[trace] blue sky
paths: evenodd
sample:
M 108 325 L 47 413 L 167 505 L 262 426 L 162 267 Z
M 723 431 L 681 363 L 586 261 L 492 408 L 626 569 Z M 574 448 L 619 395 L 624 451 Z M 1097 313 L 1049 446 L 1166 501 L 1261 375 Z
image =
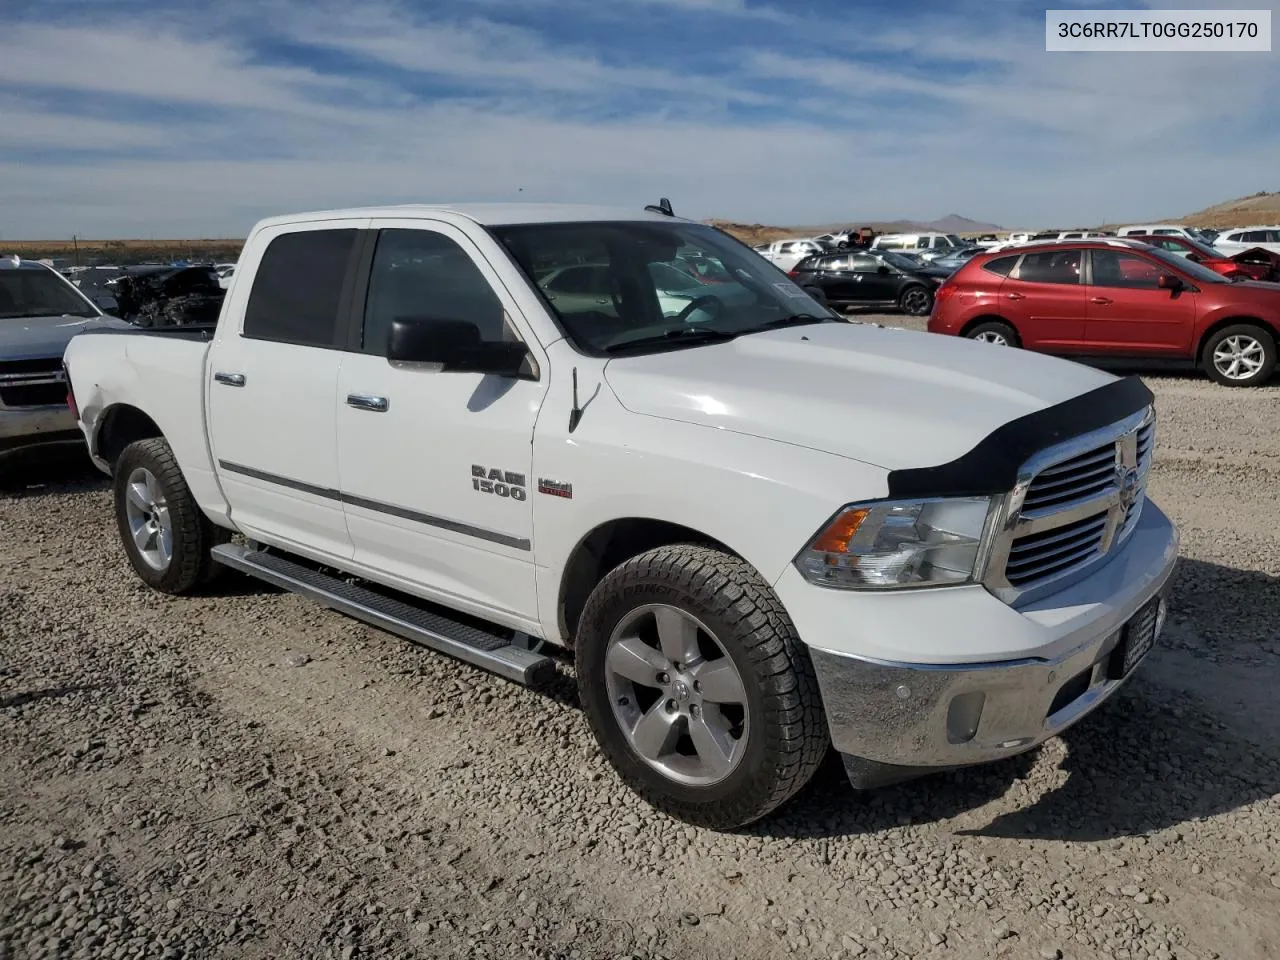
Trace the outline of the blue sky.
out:
M 1010 226 L 1065 226 L 1172 216 L 1257 190 L 1280 190 L 1280 62 L 1275 54 L 1049 54 L 1044 51 L 1044 6 L 1015 0 L 595 0 L 225 0 L 207 5 L 178 0 L 6 0 L 0 43 L 0 238 L 243 236 L 258 217 L 291 211 L 366 203 L 520 199 L 643 204 L 668 195 L 681 215 L 788 224 L 936 217 L 953 212 Z M 1212 6 L 1161 0 L 1152 6 Z M 1059 2 L 1054 7 L 1109 5 Z

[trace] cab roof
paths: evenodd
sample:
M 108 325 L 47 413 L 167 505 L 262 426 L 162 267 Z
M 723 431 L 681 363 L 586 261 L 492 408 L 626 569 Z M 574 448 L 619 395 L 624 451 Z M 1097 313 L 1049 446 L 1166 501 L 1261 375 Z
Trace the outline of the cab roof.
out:
M 440 217 L 462 218 L 484 226 L 503 226 L 521 224 L 604 221 L 693 222 L 686 219 L 648 211 L 641 208 L 578 204 L 538 203 L 465 203 L 461 204 L 412 204 L 359 207 L 306 212 L 266 218 L 258 223 L 254 229 L 325 220 L 376 218 L 428 219 Z

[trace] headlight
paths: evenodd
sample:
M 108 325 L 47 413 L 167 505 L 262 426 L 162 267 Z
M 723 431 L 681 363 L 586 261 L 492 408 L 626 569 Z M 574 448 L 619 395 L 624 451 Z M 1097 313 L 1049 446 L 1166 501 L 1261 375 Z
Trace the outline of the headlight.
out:
M 998 502 L 996 498 L 966 498 L 882 501 L 846 505 L 794 560 L 798 570 L 813 584 L 848 589 L 874 589 L 961 584 L 979 579 L 985 558 L 988 527 Z

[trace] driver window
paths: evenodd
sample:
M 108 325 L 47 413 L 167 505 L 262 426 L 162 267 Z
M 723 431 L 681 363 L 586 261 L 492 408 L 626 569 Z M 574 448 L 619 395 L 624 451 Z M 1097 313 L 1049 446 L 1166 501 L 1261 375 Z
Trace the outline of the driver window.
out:
M 877 271 L 880 265 L 880 261 L 873 257 L 868 255 L 863 254 L 861 255 L 854 255 L 851 259 L 851 268 L 854 272 L 863 273 L 873 273 Z
M 385 356 L 387 339 L 393 320 L 415 318 L 466 321 L 477 326 L 484 341 L 518 340 L 507 323 L 502 303 L 473 260 L 454 240 L 433 231 L 417 229 L 386 229 L 379 232 L 366 298 L 361 348 L 366 353 Z

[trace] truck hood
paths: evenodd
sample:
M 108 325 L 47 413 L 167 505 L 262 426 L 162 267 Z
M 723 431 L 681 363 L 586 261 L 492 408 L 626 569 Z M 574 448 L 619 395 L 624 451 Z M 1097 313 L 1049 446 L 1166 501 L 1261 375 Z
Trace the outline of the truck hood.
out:
M 832 323 L 787 328 L 744 336 L 728 342 L 637 357 L 611 359 L 605 367 L 604 378 L 625 408 L 634 413 L 697 424 L 810 448 L 894 470 L 942 464 L 961 456 L 1002 424 L 1110 383 L 1115 377 L 1085 366 L 1016 349 L 1000 348 L 959 338 L 860 324 Z
M 0 318 L 0 360 L 40 359 L 50 357 L 61 358 L 70 339 L 82 331 L 116 327 L 130 329 L 131 325 L 116 318 L 105 316 L 86 318 L 63 315 L 52 316 L 11 318 Z

